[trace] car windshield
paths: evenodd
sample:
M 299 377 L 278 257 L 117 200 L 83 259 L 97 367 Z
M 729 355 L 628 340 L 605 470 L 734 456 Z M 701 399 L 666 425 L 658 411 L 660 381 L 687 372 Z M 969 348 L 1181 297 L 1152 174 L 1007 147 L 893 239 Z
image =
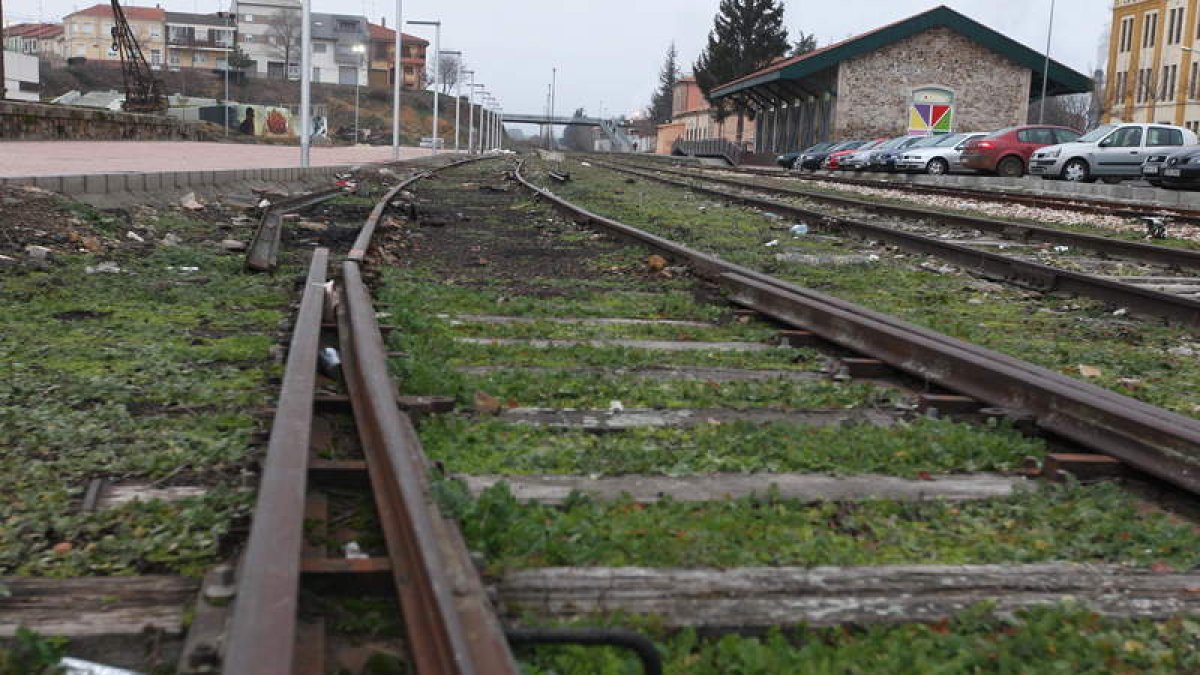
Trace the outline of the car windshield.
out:
M 858 149 L 865 142 L 860 140 L 855 140 L 853 141 L 848 141 L 838 145 L 831 149 L 831 152 L 846 150 Z
M 884 139 L 876 139 L 868 142 L 864 145 L 859 148 L 860 151 L 874 149 L 884 142 Z
M 902 144 L 909 140 L 909 136 L 903 136 L 888 140 L 880 144 L 876 149 L 885 150 L 895 149 L 902 146 Z
M 828 142 L 824 142 L 815 145 L 803 151 L 805 153 L 811 153 L 822 152 L 833 146 L 833 144 Z
M 940 136 L 938 141 L 930 147 L 948 147 L 956 145 L 966 137 L 966 134 L 948 134 Z
M 1100 126 L 1077 139 L 1077 142 L 1086 143 L 1096 143 L 1118 127 L 1118 125 L 1110 124 L 1106 124 Z
M 940 135 L 932 135 L 921 138 L 907 147 L 910 149 L 914 149 L 926 147 L 931 147 L 937 145 L 944 137 Z
M 982 138 L 988 139 L 995 139 L 1003 136 L 1013 131 L 1017 127 L 1010 127 L 1002 129 L 991 132 Z

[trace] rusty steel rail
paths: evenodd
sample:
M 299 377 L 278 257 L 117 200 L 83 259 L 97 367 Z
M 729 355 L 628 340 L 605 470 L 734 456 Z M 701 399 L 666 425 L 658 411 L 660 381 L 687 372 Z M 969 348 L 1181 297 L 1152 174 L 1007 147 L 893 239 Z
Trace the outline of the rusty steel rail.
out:
M 654 171 L 781 196 L 822 201 L 848 207 L 972 228 L 1017 240 L 1033 240 L 1078 247 L 1104 254 L 1184 269 L 1200 269 L 1200 251 L 1162 246 L 1046 227 L 1029 223 L 1008 221 L 895 204 L 886 204 L 850 197 L 846 197 L 820 192 L 760 185 L 733 179 L 676 169 L 654 167 Z M 595 163 L 608 168 L 632 167 L 626 164 Z
M 518 168 L 514 176 L 526 189 L 577 219 L 686 262 L 701 276 L 718 283 L 731 292 L 734 301 L 790 324 L 812 331 L 826 340 L 874 357 L 927 382 L 977 398 L 989 405 L 1032 414 L 1038 427 L 1102 453 L 1111 455 L 1138 469 L 1193 493 L 1200 493 L 1200 422 L 1003 354 L 984 348 L 723 260 L 591 212 L 530 183 Z
M 513 674 L 518 672 L 499 622 L 492 611 L 478 575 L 456 528 L 439 514 L 428 479 L 429 467 L 411 419 L 397 407 L 394 386 L 387 371 L 384 345 L 370 297 L 356 262 L 343 264 L 343 301 L 339 306 L 339 324 L 347 329 L 342 332 L 343 370 L 352 400 L 355 420 L 363 446 L 400 603 L 416 672 L 442 675 L 482 673 Z
M 800 173 L 793 170 L 777 170 L 758 167 L 743 166 L 739 167 L 699 167 L 703 170 L 716 170 L 725 172 L 793 179 L 803 181 L 821 181 L 874 188 L 967 198 L 1004 203 L 1013 203 L 1043 208 L 1061 208 L 1105 215 L 1114 215 L 1133 218 L 1150 215 L 1171 217 L 1185 222 L 1200 223 L 1200 210 L 1100 198 L 1089 195 L 1065 195 L 1031 194 L 1006 190 L 944 185 L 936 185 L 821 173 Z M 655 163 L 663 160 L 650 160 Z
M 236 599 L 225 649 L 223 672 L 232 675 L 290 675 L 293 671 L 293 647 L 296 635 L 307 474 L 318 353 L 329 251 L 320 247 L 314 251 L 294 329 L 260 483 L 249 540 L 240 567 Z
M 373 208 L 352 247 L 347 259 L 356 262 L 363 262 L 370 247 L 376 228 L 384 213 L 394 198 L 402 191 L 419 181 L 432 176 L 441 171 L 488 159 L 495 159 L 495 156 L 483 155 L 460 160 L 413 175 L 392 188 L 384 196 Z
M 776 201 L 737 194 L 639 170 L 607 166 L 611 170 L 629 174 L 733 202 L 788 216 L 807 219 L 815 225 L 848 231 L 863 237 L 895 245 L 911 252 L 932 255 L 962 266 L 978 270 L 985 275 L 1044 292 L 1060 290 L 1110 303 L 1138 314 L 1167 318 L 1191 326 L 1200 326 L 1200 301 L 1112 280 L 1019 259 L 892 228 L 838 216 L 834 216 Z
M 332 188 L 308 194 L 286 199 L 270 206 L 262 216 L 247 251 L 246 267 L 253 271 L 270 271 L 276 267 L 282 232 L 284 216 L 337 197 L 344 192 L 339 188 Z

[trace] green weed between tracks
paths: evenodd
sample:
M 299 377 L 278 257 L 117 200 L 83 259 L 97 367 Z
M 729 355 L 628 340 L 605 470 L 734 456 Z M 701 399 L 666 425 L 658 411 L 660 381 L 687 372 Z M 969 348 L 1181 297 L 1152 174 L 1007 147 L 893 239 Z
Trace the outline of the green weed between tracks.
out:
M 877 501 L 811 504 L 775 498 L 766 488 L 762 497 L 716 502 L 690 503 L 665 500 L 647 506 L 630 500 L 601 501 L 577 494 L 561 508 L 519 502 L 504 483 L 487 490 L 477 499 L 444 499 L 460 519 L 470 548 L 484 554 L 492 570 L 548 566 L 615 566 L 696 567 L 1026 563 L 1056 561 L 1127 563 L 1144 567 L 1158 562 L 1182 569 L 1200 564 L 1200 534 L 1193 525 L 1159 512 L 1141 512 L 1127 492 L 1113 485 L 1050 487 L 1004 498 L 961 502 L 932 501 L 918 502 Z
M 1114 316 L 1111 308 L 1087 299 L 1048 296 L 984 282 L 959 274 L 937 274 L 915 268 L 925 257 L 883 251 L 856 240 L 831 241 L 817 237 L 792 237 L 786 221 L 770 218 L 753 209 L 724 205 L 718 201 L 640 178 L 629 184 L 623 175 L 570 162 L 574 181 L 553 187 L 557 193 L 595 211 L 721 257 L 957 337 L 1079 378 L 1081 365 L 1098 368 L 1101 374 L 1090 381 L 1149 403 L 1192 416 L 1200 416 L 1200 361 L 1186 352 L 1200 341 L 1192 330 L 1151 321 Z M 881 255 L 881 260 L 841 266 L 803 264 L 778 260 L 778 253 L 828 255 L 832 249 L 843 255 Z M 542 174 L 535 161 L 531 175 L 540 183 Z
M 934 473 L 1014 470 L 1026 455 L 1040 456 L 1044 451 L 1043 443 L 1010 430 L 989 430 L 943 420 L 921 419 L 894 429 L 859 425 L 843 427 L 811 428 L 779 423 L 760 425 L 743 422 L 701 426 L 691 429 L 635 429 L 612 435 L 545 429 L 495 420 L 445 416 L 426 421 L 420 430 L 427 453 L 453 473 L 622 475 L 627 474 L 689 475 L 722 472 L 809 472 L 853 475 L 867 472 L 917 478 L 922 472 Z M 764 486 L 769 485 L 770 475 L 763 475 Z
M 618 617 L 576 625 L 637 626 L 654 636 L 664 657 L 666 673 L 696 675 L 777 675 L 782 673 L 810 675 L 887 675 L 1052 673 L 1061 675 L 1166 674 L 1200 671 L 1200 622 L 1180 617 L 1163 622 L 1107 619 L 1070 603 L 1022 610 L 1009 617 L 997 617 L 986 603 L 974 607 L 951 620 L 932 624 L 887 625 L 864 628 L 797 628 L 760 637 L 728 636 L 706 640 L 690 630 L 670 634 L 650 622 Z M 632 675 L 641 669 L 628 653 L 611 649 L 556 647 L 521 653 L 530 674 L 572 673 L 594 675 Z
M 239 488 L 250 436 L 258 424 L 248 411 L 268 405 L 275 395 L 268 379 L 280 371 L 268 355 L 290 294 L 293 265 L 274 277 L 245 275 L 241 257 L 218 253 L 211 241 L 212 226 L 167 213 L 157 221 L 158 232 L 175 231 L 186 243 L 172 247 L 150 245 L 103 255 L 63 255 L 51 270 L 7 273 L 0 280 L 0 360 L 6 367 L 0 386 L 0 494 L 0 574 L 67 576 L 93 574 L 175 573 L 198 574 L 218 557 L 223 538 L 249 513 L 253 495 Z M 101 477 L 117 482 L 199 485 L 211 488 L 207 495 L 170 502 L 137 502 L 93 513 L 80 513 L 80 500 L 89 479 Z M 87 274 L 85 267 L 115 261 L 121 272 Z

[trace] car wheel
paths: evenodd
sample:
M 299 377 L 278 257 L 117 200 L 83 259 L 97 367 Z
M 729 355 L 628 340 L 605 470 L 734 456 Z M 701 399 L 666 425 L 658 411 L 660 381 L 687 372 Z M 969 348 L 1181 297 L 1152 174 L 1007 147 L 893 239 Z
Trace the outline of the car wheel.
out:
M 1085 160 L 1076 158 L 1069 161 L 1065 164 L 1061 172 L 1062 179 L 1072 182 L 1091 182 L 1090 169 L 1088 164 Z
M 1019 157 L 1009 156 L 1002 159 L 997 166 L 996 170 L 998 175 L 1004 177 L 1021 177 L 1024 173 L 1024 163 Z
M 949 172 L 949 166 L 947 160 L 940 158 L 933 158 L 927 165 L 926 170 L 929 175 L 943 175 Z
M 803 169 L 802 160 L 798 158 L 792 161 L 791 169 L 795 171 L 800 171 Z

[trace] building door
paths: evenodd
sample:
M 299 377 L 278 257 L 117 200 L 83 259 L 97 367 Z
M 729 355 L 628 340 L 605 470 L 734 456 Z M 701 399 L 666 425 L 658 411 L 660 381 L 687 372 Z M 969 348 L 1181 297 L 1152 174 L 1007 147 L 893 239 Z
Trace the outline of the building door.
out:
M 268 78 L 281 80 L 285 79 L 286 69 L 284 62 L 276 62 L 272 61 L 267 64 L 268 68 L 267 72 Z

